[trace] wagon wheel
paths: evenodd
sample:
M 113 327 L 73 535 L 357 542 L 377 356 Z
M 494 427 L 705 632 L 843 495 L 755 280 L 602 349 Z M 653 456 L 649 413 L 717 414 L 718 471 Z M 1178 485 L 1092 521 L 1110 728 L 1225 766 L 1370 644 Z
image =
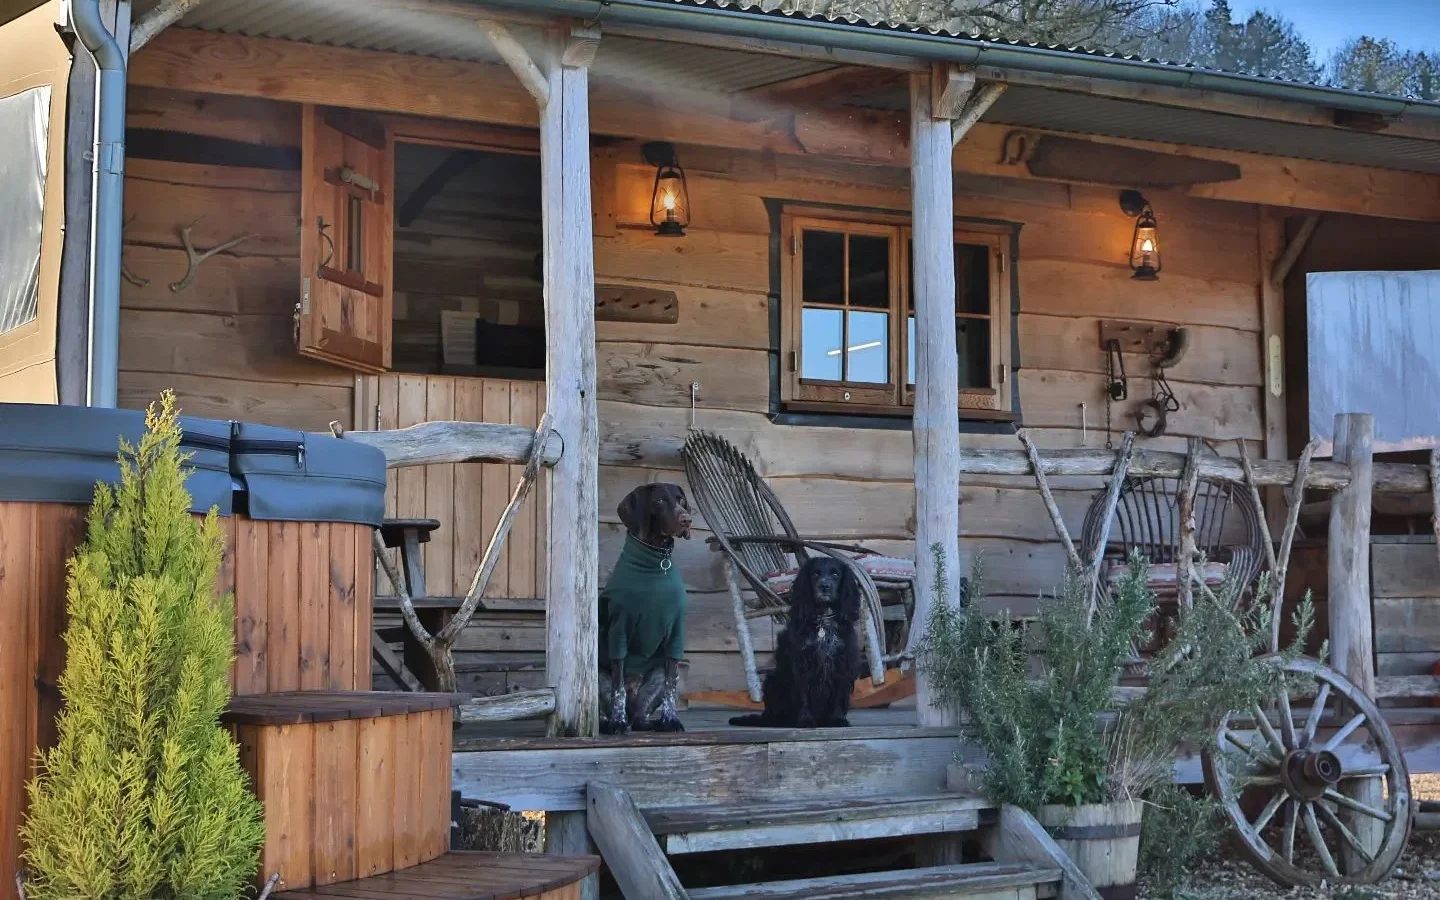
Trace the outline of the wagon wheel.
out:
M 1277 697 L 1279 732 L 1258 707 L 1245 714 L 1260 727 L 1248 733 L 1229 730 L 1236 713 L 1226 714 L 1215 732 L 1215 747 L 1202 755 L 1208 789 L 1221 802 L 1246 854 L 1260 871 L 1283 885 L 1370 884 L 1387 877 L 1398 861 L 1410 834 L 1413 816 L 1409 777 L 1403 756 L 1379 709 L 1359 688 L 1341 674 L 1311 658 L 1299 658 L 1285 664 L 1289 686 Z M 1352 823 L 1369 819 L 1383 825 L 1378 851 L 1371 855 L 1357 837 Z M 1342 757 L 1344 749 L 1360 749 L 1355 737 L 1364 729 L 1369 733 L 1363 746 L 1379 754 L 1379 761 L 1367 760 L 1365 765 L 1347 764 Z M 1345 795 L 1348 789 L 1373 778 L 1382 789 L 1366 803 Z M 1266 804 L 1253 821 L 1242 808 L 1242 798 Z M 1316 734 L 1325 712 L 1334 711 L 1333 732 Z M 1356 861 L 1347 869 L 1346 856 Z

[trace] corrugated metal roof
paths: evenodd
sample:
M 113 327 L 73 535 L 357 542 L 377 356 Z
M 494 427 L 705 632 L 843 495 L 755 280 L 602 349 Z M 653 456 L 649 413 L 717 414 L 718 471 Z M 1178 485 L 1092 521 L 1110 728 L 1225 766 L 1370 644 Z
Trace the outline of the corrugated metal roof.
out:
M 1440 174 L 1440 142 L 1339 129 L 1310 127 L 1303 125 L 1095 96 L 1012 86 L 985 116 L 987 122 L 1071 132 L 1248 152 Z
M 1209 111 L 1012 84 L 983 118 L 988 123 L 1099 136 L 1148 141 L 1419 172 L 1440 174 L 1440 142 L 1336 128 L 1323 128 Z M 899 111 L 908 108 L 908 98 L 903 91 L 892 90 L 869 99 L 865 106 Z
M 1278 78 L 1237 69 L 1209 68 L 1182 61 L 1167 60 L 1109 51 L 1073 44 L 1038 42 L 966 27 L 965 17 L 952 16 L 926 24 L 917 24 L 884 14 L 889 5 L 883 0 L 641 0 L 658 5 L 681 5 L 699 8 L 728 9 L 759 15 L 774 15 L 798 19 L 908 32 L 950 36 L 959 39 L 1134 62 L 1156 64 L 1186 70 L 1258 77 L 1282 83 L 1318 86 L 1322 83 Z M 1367 92 L 1349 91 L 1360 95 Z
M 181 26 L 213 31 L 466 61 L 499 61 L 497 56 L 472 18 L 449 10 L 426 15 L 406 5 L 364 0 L 207 0 L 181 20 Z M 768 54 L 745 53 L 691 45 L 609 36 L 601 43 L 595 64 L 595 77 L 729 93 L 829 69 L 831 64 Z M 522 42 L 539 37 L 523 28 L 511 28 Z
M 1310 126 L 1014 84 L 986 116 L 987 122 L 1084 134 L 1161 142 L 1440 174 L 1440 143 L 1414 138 Z M 181 22 L 186 26 L 215 31 L 470 61 L 497 61 L 487 39 L 459 5 L 433 14 L 417 14 L 412 5 L 376 0 L 207 0 Z M 729 94 L 833 68 L 831 63 L 767 53 L 748 52 L 677 42 L 611 35 L 602 40 L 595 64 L 596 79 L 617 79 L 674 90 Z M 740 6 L 758 10 L 791 8 L 798 0 L 645 0 L 659 4 L 683 3 L 694 6 Z M 909 101 L 902 89 L 853 101 L 883 108 L 904 109 Z M 537 34 L 514 27 L 517 38 L 534 41 Z

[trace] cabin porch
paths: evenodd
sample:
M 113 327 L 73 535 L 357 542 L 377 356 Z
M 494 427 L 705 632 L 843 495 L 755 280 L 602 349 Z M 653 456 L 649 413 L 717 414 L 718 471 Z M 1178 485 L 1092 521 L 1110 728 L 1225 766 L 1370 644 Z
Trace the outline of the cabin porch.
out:
M 138 406 L 174 386 L 187 413 L 324 431 L 334 421 L 351 438 L 384 447 L 392 465 L 387 514 L 440 521 L 419 555 L 431 599 L 463 596 L 524 465 L 531 434 L 548 411 L 556 437 L 542 445 L 550 472 L 522 508 L 475 621 L 457 648 L 467 702 L 455 737 L 454 786 L 466 796 L 548 813 L 551 851 L 587 853 L 592 781 L 624 789 L 651 829 L 668 807 L 727 820 L 726 833 L 745 810 L 789 800 L 932 802 L 961 743 L 920 697 L 859 710 L 845 733 L 730 729 L 727 710 L 698 699 L 746 689 L 722 564 L 700 535 L 676 551 L 692 597 L 684 736 L 595 737 L 594 596 L 625 535 L 613 509 L 636 484 L 685 480 L 680 448 L 692 427 L 718 431 L 746 452 L 807 533 L 907 555 L 938 542 L 957 572 L 982 550 L 992 563 L 992 608 L 1027 617 L 1066 560 L 1013 433 L 1022 424 L 1056 465 L 1084 464 L 1056 480 L 1061 515 L 1076 530 L 1115 460 L 1099 449 L 1134 425 L 1130 408 L 1107 403 L 1106 326 L 1189 332 L 1189 352 L 1168 376 L 1180 404 L 1146 451 L 1174 451 L 1199 436 L 1281 466 L 1303 446 L 1304 275 L 1339 264 L 1359 268 L 1425 268 L 1440 217 L 1440 177 L 1358 157 L 1315 159 L 1260 148 L 1179 146 L 1173 135 L 1108 131 L 1073 110 L 1132 110 L 1144 100 L 1064 79 L 952 67 L 799 44 L 761 44 L 505 14 L 477 23 L 472 9 L 417 2 L 341 47 L 324 35 L 248 21 L 237 4 L 216 0 L 135 52 L 131 66 L 119 384 L 121 405 Z M 804 266 L 793 263 L 810 231 L 887 239 L 887 395 L 853 403 L 845 379 L 803 377 Z M 348 159 L 316 160 L 328 107 L 381 126 L 334 129 L 382 152 L 382 227 L 328 245 L 310 226 L 318 186 L 376 197 L 375 189 L 334 184 Z M 1440 659 L 1440 639 L 1405 646 L 1407 670 L 1378 671 L 1377 696 L 1410 705 L 1386 712 L 1416 771 L 1440 771 L 1431 679 L 1404 680 Z M 950 796 L 926 826 L 898 826 L 914 808 L 862 814 L 835 834 L 914 838 L 962 832 L 1038 866 L 1035 847 L 994 844 L 1003 813 Z M 655 233 L 650 143 L 668 140 L 687 171 L 691 219 L 682 238 Z M 1130 259 L 1136 218 L 1121 209 L 1119 192 L 1140 186 L 1159 217 L 1166 255 L 1159 281 L 1134 280 Z M 1329 611 L 1369 609 L 1371 595 L 1322 564 L 1299 586 L 1324 587 Z M 1391 652 L 1378 606 L 1374 626 L 1344 620 L 1358 659 Z M 1236 114 L 1186 93 L 1161 104 L 1213 124 Z M 999 896 L 1067 895 L 1048 862 L 1031 882 Z M 1149 352 L 1127 352 L 1135 400 L 1153 389 Z M 377 572 L 376 626 L 391 635 L 403 625 Z M 955 244 L 984 249 L 983 276 L 968 286 Z M 777 626 L 761 618 L 745 626 L 763 666 Z M 775 825 L 777 841 L 814 836 L 803 812 Z M 330 299 L 308 292 L 320 268 L 341 268 Z M 1323 115 L 1293 111 L 1287 127 L 1333 131 Z M 676 77 L 682 59 L 710 63 L 714 80 Z M 1402 490 L 1421 497 L 1430 483 L 1407 468 Z M 1199 760 L 1184 756 L 1176 777 L 1197 784 Z M 922 322 L 909 363 L 908 302 Z M 913 237 L 921 264 L 911 270 L 898 248 Z M 427 621 L 440 623 L 454 606 L 435 600 Z M 455 42 L 438 53 L 421 45 L 438 33 Z M 1370 546 L 1357 523 L 1344 546 Z M 83 373 L 71 346 L 57 364 Z M 1057 169 L 1056 152 L 1091 162 Z M 841 332 L 836 354 L 861 353 Z

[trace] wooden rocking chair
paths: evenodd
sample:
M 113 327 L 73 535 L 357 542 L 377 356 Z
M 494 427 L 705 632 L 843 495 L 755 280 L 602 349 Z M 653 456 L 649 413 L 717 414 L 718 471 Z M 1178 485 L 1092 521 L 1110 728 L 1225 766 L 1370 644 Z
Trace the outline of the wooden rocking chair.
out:
M 1157 477 L 1132 477 L 1125 480 L 1115 510 L 1100 583 L 1106 588 L 1124 573 L 1131 552 L 1143 554 L 1151 564 L 1150 586 L 1162 602 L 1174 602 L 1178 591 L 1177 562 L 1179 558 L 1178 479 Z M 1200 480 L 1193 509 L 1196 547 L 1206 560 L 1200 576 L 1212 590 L 1228 577 L 1233 577 L 1243 593 L 1259 575 L 1265 560 L 1265 534 L 1260 521 L 1261 512 L 1243 485 Z M 1081 558 L 1094 559 L 1104 526 L 1105 496 L 1101 493 L 1091 505 L 1084 523 Z
M 861 587 L 863 628 L 871 677 L 876 686 L 884 683 L 886 665 L 903 659 L 914 609 L 915 566 L 913 560 L 888 557 L 861 546 L 808 539 L 800 535 L 780 502 L 743 453 L 717 434 L 693 430 L 681 450 L 694 503 L 715 535 L 707 540 L 713 551 L 723 553 L 727 587 L 730 594 L 749 696 L 754 703 L 762 701 L 760 680 L 748 625 L 749 620 L 768 617 L 783 623 L 788 606 L 786 598 L 801 564 L 813 553 L 835 558 L 850 567 Z M 754 594 L 748 600 L 743 596 L 740 576 Z M 882 603 L 881 590 L 895 600 Z M 888 646 L 902 648 L 892 654 Z

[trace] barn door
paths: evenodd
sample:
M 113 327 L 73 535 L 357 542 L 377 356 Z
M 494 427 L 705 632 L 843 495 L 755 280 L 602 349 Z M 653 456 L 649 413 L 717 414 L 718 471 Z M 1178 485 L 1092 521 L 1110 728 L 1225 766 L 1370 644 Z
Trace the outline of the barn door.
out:
M 296 339 L 299 353 L 362 372 L 381 373 L 390 366 L 392 321 L 393 142 L 383 123 L 355 113 L 306 104 L 303 110 L 302 147 L 303 166 L 301 212 L 301 290 L 296 312 Z

